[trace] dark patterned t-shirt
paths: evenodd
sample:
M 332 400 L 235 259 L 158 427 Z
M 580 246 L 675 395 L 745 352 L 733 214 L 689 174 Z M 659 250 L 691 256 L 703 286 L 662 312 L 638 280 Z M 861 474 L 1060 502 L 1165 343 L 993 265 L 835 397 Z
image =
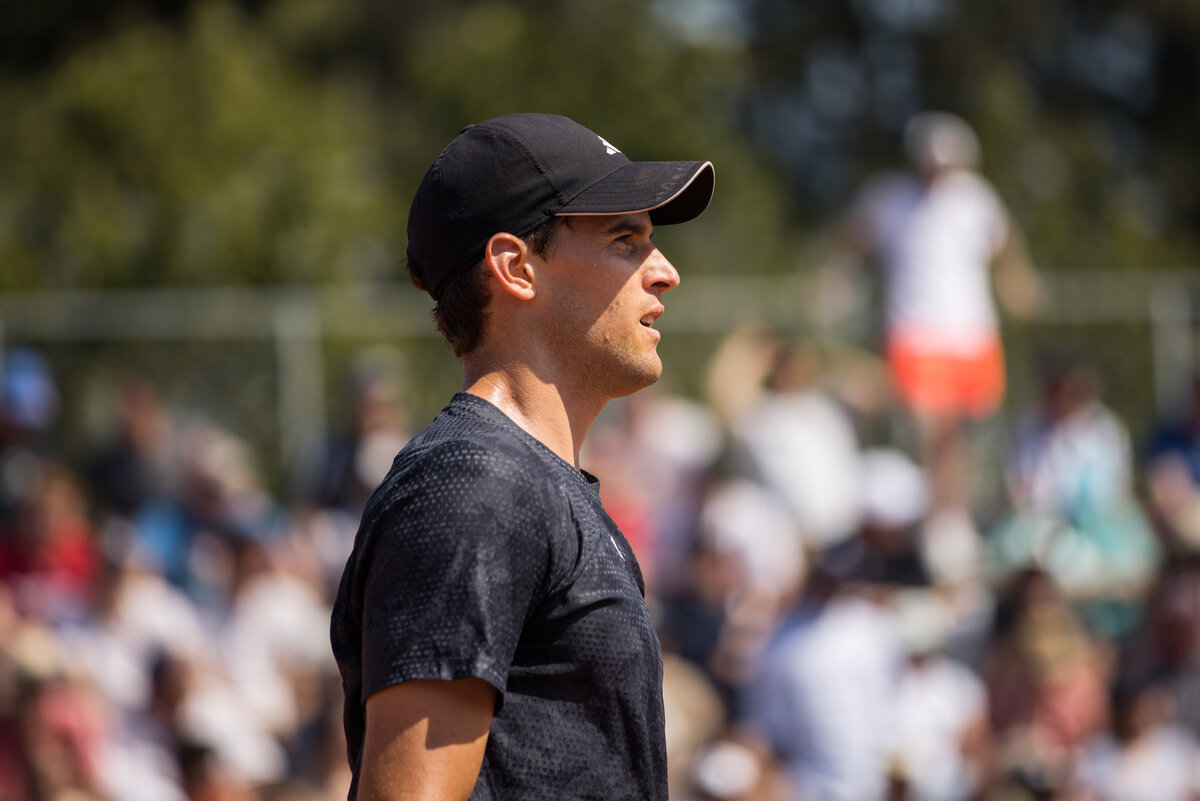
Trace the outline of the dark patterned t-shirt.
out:
M 596 480 L 565 462 L 485 400 L 461 392 L 402 452 L 369 502 L 339 588 L 332 619 L 332 645 L 343 679 L 348 756 L 355 775 L 349 798 L 355 797 L 365 724 L 365 698 L 405 680 L 479 677 L 500 691 L 482 766 L 471 799 L 588 799 L 654 801 L 667 798 L 661 649 L 647 608 L 641 574 L 629 544 L 601 506 Z

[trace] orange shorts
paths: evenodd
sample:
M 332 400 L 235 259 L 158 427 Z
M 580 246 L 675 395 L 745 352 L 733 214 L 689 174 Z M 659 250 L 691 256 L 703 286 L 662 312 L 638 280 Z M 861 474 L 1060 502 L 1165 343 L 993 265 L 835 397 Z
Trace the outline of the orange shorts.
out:
M 963 354 L 938 352 L 916 346 L 901 336 L 891 338 L 888 347 L 888 359 L 895 388 L 902 401 L 914 412 L 933 415 L 956 414 L 978 419 L 988 416 L 998 408 L 1005 392 L 1005 369 L 1002 348 L 998 338 L 983 344 L 977 351 Z

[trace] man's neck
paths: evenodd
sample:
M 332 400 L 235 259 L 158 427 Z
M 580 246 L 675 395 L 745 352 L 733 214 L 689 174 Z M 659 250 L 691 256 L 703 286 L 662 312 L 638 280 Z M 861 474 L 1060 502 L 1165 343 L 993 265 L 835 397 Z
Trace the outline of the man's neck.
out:
M 525 431 L 548 447 L 558 456 L 573 465 L 579 467 L 579 453 L 588 429 L 602 408 L 604 403 L 582 403 L 560 387 L 546 382 L 524 369 L 492 369 L 474 376 L 464 368 L 463 391 L 485 399 L 497 407 Z

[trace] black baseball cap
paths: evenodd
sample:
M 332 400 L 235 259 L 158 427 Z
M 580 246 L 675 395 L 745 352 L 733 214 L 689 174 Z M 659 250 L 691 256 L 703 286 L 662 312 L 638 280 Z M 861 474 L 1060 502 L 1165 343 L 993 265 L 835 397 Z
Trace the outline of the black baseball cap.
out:
M 449 280 L 480 261 L 487 240 L 500 231 L 523 237 L 553 216 L 602 215 L 648 212 L 654 225 L 682 223 L 697 217 L 707 206 L 714 190 L 715 174 L 712 163 L 705 161 L 632 162 L 605 139 L 565 116 L 521 113 L 502 116 L 465 128 L 437 157 L 415 194 L 408 220 L 408 267 L 415 280 L 436 299 Z

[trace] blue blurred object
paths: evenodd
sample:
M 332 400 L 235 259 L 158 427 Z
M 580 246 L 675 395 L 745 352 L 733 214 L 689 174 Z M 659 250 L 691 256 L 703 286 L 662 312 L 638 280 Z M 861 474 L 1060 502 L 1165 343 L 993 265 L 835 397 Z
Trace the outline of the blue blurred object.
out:
M 32 430 L 44 430 L 49 428 L 57 413 L 59 397 L 50 366 L 46 359 L 36 351 L 28 348 L 19 347 L 7 350 L 2 357 L 3 378 L 2 401 L 0 405 L 0 414 L 5 422 L 16 427 Z

